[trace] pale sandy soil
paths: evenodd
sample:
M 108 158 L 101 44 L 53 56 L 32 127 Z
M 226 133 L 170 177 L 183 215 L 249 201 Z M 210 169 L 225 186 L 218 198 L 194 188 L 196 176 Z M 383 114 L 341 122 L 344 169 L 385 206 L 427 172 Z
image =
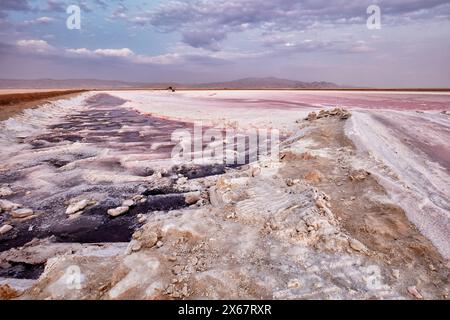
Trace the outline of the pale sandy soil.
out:
M 0 121 L 5 120 L 17 114 L 20 114 L 23 110 L 36 108 L 48 102 L 54 101 L 59 99 L 71 97 L 84 91 L 84 90 L 44 90 L 24 90 L 6 90 L 0 91 Z
M 0 270 L 26 279 L 0 279 L 0 295 L 5 298 L 40 299 L 211 299 L 215 298 L 334 299 L 448 299 L 448 232 L 449 228 L 448 115 L 440 113 L 450 101 L 450 96 L 439 94 L 396 94 L 250 91 L 222 92 L 201 91 L 175 92 L 110 91 L 102 93 L 88 93 L 31 110 L 0 124 L 1 165 L 0 184 L 13 192 L 4 198 L 34 210 L 35 215 L 25 219 L 14 218 L 9 210 L 0 214 L 0 223 L 12 225 L 13 229 L 1 236 Z M 168 158 L 171 147 L 169 133 L 176 128 L 189 128 L 196 120 L 211 125 L 241 129 L 260 127 L 281 129 L 286 138 L 280 146 L 280 161 L 262 160 L 245 166 L 212 172 L 189 164 L 184 168 L 175 168 Z M 353 113 L 351 119 L 326 118 L 313 121 L 302 120 L 310 110 L 346 104 Z M 122 216 L 112 218 L 105 212 L 136 196 L 140 199 Z M 68 205 L 87 199 L 88 205 L 74 216 L 64 213 Z M 79 272 L 79 287 L 72 288 L 73 270 Z M 19 249 L 10 249 L 34 238 L 40 238 Z M 38 279 L 30 280 L 45 269 Z

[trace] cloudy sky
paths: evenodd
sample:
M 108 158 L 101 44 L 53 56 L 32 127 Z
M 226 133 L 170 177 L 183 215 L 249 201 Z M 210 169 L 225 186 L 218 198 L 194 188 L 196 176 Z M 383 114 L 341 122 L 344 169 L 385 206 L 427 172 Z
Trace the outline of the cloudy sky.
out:
M 306 81 L 329 81 L 344 85 L 398 87 L 450 87 L 450 0 L 198 0 L 0 0 L 0 78 L 21 78 L 25 79 L 46 78 L 89 78 L 155 82 L 159 81 L 202 82 L 233 80 L 238 78 L 271 76 Z M 66 12 L 69 5 L 78 5 L 81 10 L 81 29 L 69 30 L 65 23 L 69 16 Z M 381 8 L 381 29 L 368 29 L 366 22 L 369 16 L 366 9 L 374 3 Z

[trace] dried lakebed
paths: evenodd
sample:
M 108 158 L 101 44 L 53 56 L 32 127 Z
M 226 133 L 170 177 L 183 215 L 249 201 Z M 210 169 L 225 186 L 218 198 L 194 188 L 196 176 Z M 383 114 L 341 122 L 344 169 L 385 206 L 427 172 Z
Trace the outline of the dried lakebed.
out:
M 150 108 L 153 93 L 140 94 L 140 107 L 129 102 L 130 96 L 108 93 L 89 93 L 26 113 L 2 124 L 0 142 L 5 151 L 1 156 L 1 188 L 3 205 L 10 208 L 0 214 L 1 224 L 13 226 L 0 237 L 3 247 L 0 253 L 0 297 L 26 299 L 192 299 L 239 298 L 256 299 L 448 299 L 448 262 L 416 227 L 397 199 L 404 193 L 414 202 L 422 189 L 392 192 L 380 182 L 381 160 L 359 150 L 349 138 L 349 134 L 372 140 L 371 148 L 377 147 L 376 135 L 366 136 L 364 113 L 356 112 L 353 116 L 341 110 L 321 113 L 321 117 L 291 118 L 295 110 L 289 110 L 289 135 L 280 145 L 280 161 L 264 159 L 238 167 L 226 167 L 222 165 L 174 165 L 166 160 L 173 146 L 168 133 L 179 127 L 192 129 L 190 122 L 173 121 L 136 112 L 148 98 Z M 444 179 L 445 172 L 437 168 L 428 179 L 434 184 L 440 181 L 431 179 L 439 172 Z M 432 118 L 446 125 L 445 115 L 432 114 Z M 386 178 L 409 182 L 388 172 Z M 445 153 L 439 153 L 437 160 L 445 161 Z M 445 250 L 447 242 L 435 241 Z M 73 272 L 79 276 L 74 289 Z M 435 193 L 430 186 L 423 191 Z M 378 129 L 377 134 L 387 133 Z

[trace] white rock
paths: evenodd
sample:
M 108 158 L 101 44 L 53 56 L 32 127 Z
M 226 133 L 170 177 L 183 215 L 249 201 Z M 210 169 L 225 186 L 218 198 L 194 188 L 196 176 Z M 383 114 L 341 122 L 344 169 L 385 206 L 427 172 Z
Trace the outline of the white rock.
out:
M 301 287 L 301 284 L 299 280 L 297 279 L 291 279 L 288 283 L 288 288 L 293 289 L 293 288 L 297 288 Z
M 121 215 L 125 213 L 129 210 L 129 207 L 127 206 L 123 206 L 112 209 L 110 209 L 106 212 L 111 216 L 114 217 Z
M 400 270 L 396 269 L 395 268 L 392 272 L 393 276 L 397 279 L 401 278 L 400 277 Z
M 0 228 L 0 233 L 1 235 L 5 234 L 13 229 L 14 228 L 10 225 L 6 224 L 1 227 Z
M 10 201 L 6 200 L 0 200 L 0 208 L 1 208 L 5 211 L 9 211 L 17 209 L 21 207 L 22 205 L 14 203 Z
M 0 197 L 3 197 L 12 195 L 13 193 L 12 189 L 8 187 L 1 187 L 0 190 Z
M 12 217 L 15 218 L 19 219 L 28 217 L 34 214 L 33 210 L 32 209 L 24 208 L 22 209 L 17 209 L 12 211 L 11 214 Z
M 135 204 L 133 200 L 126 200 L 122 202 L 122 206 L 125 207 L 130 207 L 134 205 Z
M 85 199 L 82 200 L 77 202 L 70 205 L 69 206 L 66 210 L 66 214 L 70 215 L 82 210 L 89 205 L 89 201 Z
M 201 198 L 200 192 L 196 191 L 198 192 L 191 192 L 186 194 L 185 196 L 185 200 L 186 204 L 187 204 L 191 205 L 197 203 Z
M 356 251 L 361 252 L 363 252 L 367 250 L 367 248 L 359 241 L 355 239 L 350 239 L 349 242 L 350 247 Z
M 142 195 L 136 195 L 132 197 L 132 200 L 136 201 L 140 201 L 142 199 L 146 197 Z

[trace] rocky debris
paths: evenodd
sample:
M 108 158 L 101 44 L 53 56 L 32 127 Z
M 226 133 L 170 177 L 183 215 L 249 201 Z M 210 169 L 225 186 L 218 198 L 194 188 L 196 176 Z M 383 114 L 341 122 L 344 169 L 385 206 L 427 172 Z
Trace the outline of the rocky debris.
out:
M 6 234 L 7 233 L 13 229 L 13 226 L 12 226 L 8 224 L 4 224 L 1 228 L 0 226 L 0 235 Z
M 8 212 L 22 207 L 22 205 L 15 203 L 12 202 L 7 200 L 0 200 L 0 208 L 4 211 Z
M 81 211 L 86 208 L 89 204 L 89 201 L 86 199 L 84 199 L 70 204 L 66 210 L 66 214 L 69 215 L 71 215 Z
M 0 187 L 0 197 L 6 197 L 12 195 L 14 193 L 11 188 L 7 186 L 2 186 L 4 187 Z
M 200 200 L 202 199 L 200 191 L 196 191 L 198 192 L 192 192 L 185 194 L 185 200 L 186 204 L 191 205 L 195 204 L 196 203 Z
M 284 181 L 286 181 L 286 185 L 290 187 L 291 187 L 299 183 L 300 183 L 300 179 L 296 179 L 288 178 Z
M 440 113 L 446 115 L 450 116 L 450 110 L 445 110 Z
M 313 111 L 314 112 L 310 112 L 305 120 L 312 121 L 317 119 L 317 113 Z
M 184 185 L 188 182 L 188 178 L 181 175 L 180 176 L 176 181 L 176 184 L 180 186 Z
M 35 212 L 31 209 L 27 208 L 22 208 L 24 209 L 17 209 L 12 211 L 11 214 L 12 217 L 17 219 L 21 219 L 29 217 L 33 215 L 34 213 Z
M 308 114 L 307 118 L 304 120 L 312 121 L 323 118 L 332 117 L 337 117 L 342 120 L 346 120 L 347 119 L 351 116 L 351 112 L 345 109 L 341 108 L 333 108 L 335 109 L 324 110 L 320 110 L 318 114 L 316 112 L 312 112 Z
M 108 215 L 113 216 L 111 217 L 116 217 L 121 215 L 127 212 L 128 212 L 129 208 L 128 206 L 121 206 L 116 208 L 110 209 L 107 211 Z
M 13 288 L 8 284 L 2 284 L 4 285 L 0 285 L 0 300 L 8 300 L 16 298 L 20 295 L 18 291 Z
M 415 298 L 420 300 L 424 298 L 423 297 L 416 287 L 417 286 L 411 286 L 407 288 L 408 293 L 412 295 Z
M 355 170 L 349 175 L 349 179 L 352 181 L 356 181 L 359 182 L 365 180 L 370 174 L 371 173 L 367 171 L 362 169 L 358 169 L 360 170 Z

